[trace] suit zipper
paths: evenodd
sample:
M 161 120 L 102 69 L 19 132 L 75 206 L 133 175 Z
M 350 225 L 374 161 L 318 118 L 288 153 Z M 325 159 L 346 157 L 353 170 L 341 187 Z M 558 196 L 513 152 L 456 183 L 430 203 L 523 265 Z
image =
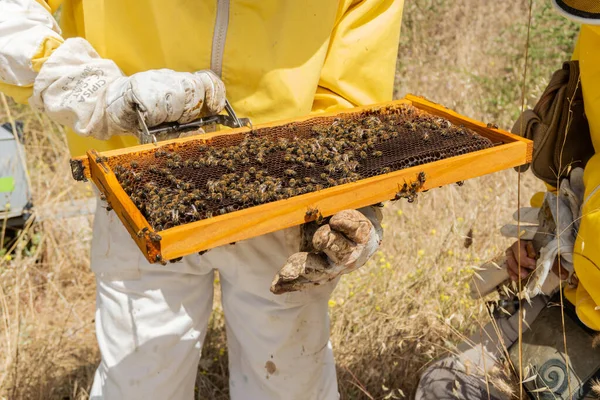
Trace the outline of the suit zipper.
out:
M 220 77 L 222 78 L 222 66 L 224 47 L 226 39 L 229 20 L 229 14 L 230 0 L 217 0 L 217 8 L 214 33 L 213 37 L 211 59 L 211 70 Z

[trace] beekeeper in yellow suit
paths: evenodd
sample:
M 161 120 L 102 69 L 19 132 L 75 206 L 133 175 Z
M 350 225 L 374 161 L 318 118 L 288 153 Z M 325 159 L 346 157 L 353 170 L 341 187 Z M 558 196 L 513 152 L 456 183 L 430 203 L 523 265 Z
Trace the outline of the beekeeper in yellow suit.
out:
M 149 126 L 171 121 L 184 122 L 222 111 L 226 96 L 238 114 L 257 123 L 391 100 L 403 4 L 402 0 L 352 0 L 326 1 L 264 0 L 251 2 L 236 0 L 145 1 L 125 0 L 0 0 L 0 90 L 22 103 L 26 102 L 68 128 L 68 142 L 72 156 L 80 156 L 88 149 L 108 150 L 137 144 L 139 128 L 135 109 L 140 108 Z M 148 264 L 114 214 L 99 207 L 94 220 L 91 266 L 97 277 L 96 331 L 102 358 L 91 391 L 92 399 L 192 399 L 200 352 L 212 306 L 214 269 L 220 273 L 229 351 L 230 392 L 233 399 L 338 399 L 334 357 L 329 341 L 328 299 L 337 279 L 305 291 L 274 295 L 268 290 L 274 275 L 300 246 L 299 228 L 289 229 L 184 258 L 181 262 L 165 266 Z M 382 239 L 379 221 L 371 207 L 358 214 L 369 227 L 369 245 L 357 247 L 350 259 L 343 260 L 340 274 L 361 266 Z M 50 13 L 62 5 L 60 29 Z
M 574 21 L 582 24 L 573 59 L 579 61 L 581 86 L 583 94 L 585 111 L 589 124 L 591 137 L 596 153 L 588 162 L 582 174 L 580 168 L 573 169 L 570 175 L 569 184 L 572 193 L 583 192 L 583 196 L 569 196 L 581 200 L 576 206 L 581 211 L 569 221 L 569 212 L 559 215 L 560 223 L 565 225 L 562 233 L 561 245 L 562 270 L 554 266 L 555 273 L 565 279 L 574 271 L 569 283 L 563 285 L 565 298 L 575 307 L 577 319 L 592 331 L 600 331 L 600 155 L 598 151 L 600 145 L 600 2 L 596 0 L 553 0 L 554 7 L 559 13 Z M 506 348 L 517 342 L 519 312 L 508 318 L 498 318 L 458 346 L 457 352 L 430 365 L 423 373 L 415 396 L 416 400 L 437 400 L 454 399 L 483 400 L 492 399 L 497 400 L 511 398 L 485 379 L 485 374 L 493 374 L 498 371 L 498 363 L 505 355 Z M 526 249 L 527 240 L 522 240 L 513 244 L 507 251 L 506 257 L 508 274 L 512 280 L 528 277 L 540 262 L 528 256 Z M 546 377 L 542 369 L 535 372 L 538 377 L 544 376 L 545 398 L 578 398 L 581 393 L 567 394 L 571 386 L 575 387 L 576 378 L 572 377 L 570 383 L 564 374 L 555 369 Z M 550 299 L 546 294 L 554 287 L 558 291 L 558 280 L 543 285 L 547 289 L 529 303 L 525 303 L 523 330 L 528 329 Z M 566 246 L 562 242 L 568 242 L 569 232 L 579 225 L 575 241 Z M 542 192 L 532 198 L 531 206 L 541 207 Z M 569 335 L 568 349 L 573 347 L 573 335 Z M 598 352 L 590 348 L 590 360 Z M 576 379 L 582 379 L 581 386 L 590 377 L 582 376 Z M 524 359 L 522 364 L 529 367 L 531 360 Z M 566 180 L 561 183 L 560 193 L 565 187 Z M 557 330 L 556 334 L 562 341 L 562 332 Z M 539 348 L 543 349 L 547 343 L 539 343 Z M 567 270 L 571 264 L 573 271 Z

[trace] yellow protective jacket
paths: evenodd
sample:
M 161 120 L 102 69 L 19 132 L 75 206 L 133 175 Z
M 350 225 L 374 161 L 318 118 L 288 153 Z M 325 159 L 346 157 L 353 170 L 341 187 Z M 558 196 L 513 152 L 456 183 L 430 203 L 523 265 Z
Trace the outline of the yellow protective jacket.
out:
M 579 60 L 581 72 L 581 85 L 584 99 L 585 111 L 589 122 L 592 140 L 596 153 L 590 160 L 586 166 L 584 174 L 585 194 L 582 210 L 581 223 L 574 249 L 574 266 L 579 282 L 577 288 L 565 290 L 566 298 L 576 306 L 578 316 L 583 323 L 592 329 L 600 331 L 600 297 L 600 152 L 600 102 L 600 27 L 584 25 L 581 30 L 577 46 L 574 53 L 573 58 Z
M 251 118 L 254 124 L 305 115 L 310 113 L 392 100 L 403 0 L 342 0 L 338 1 L 298 0 L 195 0 L 166 2 L 162 0 L 47 0 L 36 0 L 52 11 L 62 4 L 60 23 L 64 37 L 85 37 L 103 58 L 113 59 L 126 75 L 151 69 L 167 68 L 179 71 L 212 69 L 220 75 L 226 86 L 228 98 L 239 116 Z M 92 147 L 101 151 L 137 144 L 135 137 L 115 136 L 106 142 L 68 132 L 68 142 L 72 156 L 79 156 Z M 33 68 L 39 71 L 46 59 L 62 42 L 53 38 L 44 42 L 32 59 Z M 22 101 L 31 95 L 31 89 L 0 83 L 0 89 Z

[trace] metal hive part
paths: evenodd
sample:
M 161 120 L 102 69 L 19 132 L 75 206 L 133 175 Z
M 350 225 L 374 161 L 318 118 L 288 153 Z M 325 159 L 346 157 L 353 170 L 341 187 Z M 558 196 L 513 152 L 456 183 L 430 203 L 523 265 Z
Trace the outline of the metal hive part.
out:
M 105 161 L 115 173 L 122 187 L 153 228 L 156 231 L 311 192 L 492 147 L 490 140 L 466 128 L 452 124 L 447 120 L 424 112 L 408 104 L 397 107 L 387 107 L 334 117 L 317 118 L 239 133 L 179 143 L 168 144 L 154 149 L 110 157 Z

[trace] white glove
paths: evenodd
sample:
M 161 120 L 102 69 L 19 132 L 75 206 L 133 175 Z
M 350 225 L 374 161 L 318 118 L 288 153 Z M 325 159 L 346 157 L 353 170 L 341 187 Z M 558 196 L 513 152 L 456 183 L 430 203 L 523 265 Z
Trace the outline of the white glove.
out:
M 312 237 L 312 245 L 315 252 L 301 252 L 293 254 L 275 277 L 271 286 L 271 291 L 276 294 L 301 290 L 328 282 L 343 274 L 349 273 L 363 266 L 375 252 L 379 246 L 383 237 L 383 231 L 380 224 L 381 212 L 372 206 L 361 211 L 353 210 L 344 210 L 332 216 L 328 223 L 323 225 L 317 229 Z
M 556 225 L 556 229 L 551 240 L 540 249 L 540 254 L 534 271 L 528 280 L 525 289 L 526 294 L 532 297 L 541 293 L 543 286 L 559 252 L 561 256 L 561 267 L 571 274 L 574 270 L 573 265 L 573 248 L 579 227 L 581 207 L 584 194 L 583 169 L 577 167 L 571 171 L 569 179 L 563 179 L 560 183 L 558 194 L 546 193 L 544 200 L 551 210 L 552 216 Z M 502 236 L 518 238 L 525 241 L 532 240 L 538 231 L 540 208 L 521 208 L 521 222 L 526 223 L 520 226 L 522 232 L 518 232 L 518 226 L 513 224 L 503 226 L 501 230 Z M 514 219 L 518 216 L 515 212 Z
M 107 139 L 114 135 L 127 133 L 137 135 L 141 132 L 136 108 L 143 112 L 146 123 L 150 127 L 167 122 L 187 123 L 203 116 L 218 114 L 225 106 L 225 88 L 223 83 L 212 71 L 201 71 L 193 73 L 164 69 L 142 72 L 126 77 L 113 61 L 101 58 L 86 40 L 79 38 L 66 40 L 49 58 L 44 64 L 34 82 L 33 94 L 29 101 L 31 105 L 46 113 L 56 122 L 70 127 L 77 133 L 84 136 L 92 136 L 98 139 Z

